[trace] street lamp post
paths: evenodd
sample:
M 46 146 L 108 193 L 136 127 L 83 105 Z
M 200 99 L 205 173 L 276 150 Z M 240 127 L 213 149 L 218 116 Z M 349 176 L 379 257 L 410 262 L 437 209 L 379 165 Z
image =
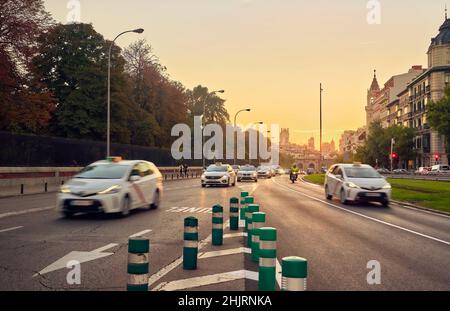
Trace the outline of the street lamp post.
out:
M 108 59 L 108 76 L 107 103 L 107 157 L 111 156 L 110 155 L 110 116 L 111 112 L 110 103 L 110 91 L 111 87 L 110 83 L 111 79 L 111 56 L 112 48 L 115 42 L 118 38 L 124 34 L 132 32 L 135 33 L 142 34 L 144 31 L 144 29 L 140 28 L 138 29 L 137 29 L 125 31 L 116 36 L 116 37 L 111 43 L 109 48 Z
M 225 90 L 217 90 L 219 91 L 214 91 L 207 94 L 204 101 L 203 106 L 203 116 L 202 120 L 203 125 L 202 132 L 202 164 L 204 169 L 206 163 L 205 163 L 204 146 L 205 142 L 204 137 L 204 129 L 206 125 L 205 118 L 206 109 L 207 101 L 211 95 L 213 95 L 217 93 L 225 93 Z
M 249 112 L 252 110 L 248 108 L 246 109 L 239 110 L 238 113 L 237 111 L 234 117 L 234 132 L 236 132 L 235 134 L 237 134 L 237 118 L 238 114 L 242 112 Z M 237 150 L 234 150 L 234 155 L 233 164 L 236 165 L 236 154 Z M 237 139 L 235 139 L 234 142 L 237 147 Z M 234 149 L 236 149 L 235 147 Z

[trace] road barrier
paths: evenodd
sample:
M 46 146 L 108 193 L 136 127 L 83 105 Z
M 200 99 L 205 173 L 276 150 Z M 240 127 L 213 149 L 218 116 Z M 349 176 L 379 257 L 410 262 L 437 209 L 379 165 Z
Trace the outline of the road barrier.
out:
M 244 191 L 240 194 L 241 199 L 240 204 L 240 219 L 243 220 L 245 219 L 245 199 L 249 194 L 248 192 Z
M 251 249 L 251 260 L 254 262 L 259 262 L 259 247 L 260 249 L 259 229 L 265 226 L 266 216 L 266 214 L 262 212 L 254 212 L 252 216 L 252 228 Z
M 258 287 L 260 291 L 274 291 L 276 288 L 276 259 L 277 253 L 276 249 L 277 231 L 275 228 L 268 227 L 264 227 L 259 229 L 260 248 L 259 253 L 259 268 Z
M 246 196 L 248 197 L 245 197 L 244 216 L 245 215 L 244 219 L 245 223 L 245 231 L 249 230 L 248 229 L 248 216 L 249 218 L 247 207 L 248 209 L 249 204 L 253 204 L 254 202 L 254 197 L 250 196 Z
M 193 270 L 197 269 L 198 245 L 198 219 L 194 217 L 188 217 L 184 219 L 184 236 L 183 259 L 183 269 L 188 270 Z
M 223 207 L 220 205 L 214 205 L 212 209 L 212 245 L 217 246 L 219 246 L 223 244 Z
M 253 226 L 252 221 L 253 213 L 259 212 L 259 205 L 257 204 L 249 204 L 247 207 L 246 211 L 246 215 L 247 219 L 246 218 L 247 226 L 247 246 L 250 247 L 251 247 L 252 243 L 252 232 Z
M 237 231 L 235 230 L 239 230 L 239 199 L 234 197 L 230 199 L 230 230 Z
M 129 238 L 128 249 L 128 263 L 127 270 L 128 276 L 127 287 L 127 291 L 148 291 L 149 265 L 149 255 L 150 243 L 148 238 L 139 237 Z
M 282 259 L 282 281 L 281 290 L 286 291 L 306 291 L 307 269 L 307 260 L 300 257 L 292 256 L 290 257 L 286 257 Z

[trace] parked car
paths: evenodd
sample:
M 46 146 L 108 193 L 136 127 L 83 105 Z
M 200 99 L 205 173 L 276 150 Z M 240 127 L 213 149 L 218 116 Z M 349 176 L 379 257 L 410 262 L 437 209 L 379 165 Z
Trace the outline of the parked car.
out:
M 342 204 L 346 204 L 353 201 L 380 202 L 383 206 L 388 207 L 391 196 L 391 185 L 387 182 L 385 178 L 369 165 L 359 164 L 337 164 L 332 166 L 326 174 L 324 186 L 326 199 L 331 200 L 335 195 L 339 198 Z
M 378 168 L 377 171 L 378 173 L 383 174 L 387 174 L 391 173 L 390 170 L 389 170 L 385 168 Z
M 240 168 L 240 166 L 238 165 L 232 165 L 232 167 L 236 174 L 237 174 Z
M 397 174 L 408 174 L 409 172 L 405 169 L 396 169 L 392 171 L 394 172 L 392 173 Z
M 431 169 L 430 167 L 419 167 L 415 172 L 415 174 L 426 175 L 428 174 Z
M 306 174 L 309 175 L 311 175 L 315 173 L 315 169 L 313 168 L 309 168 L 306 170 Z
M 142 160 L 130 160 L 126 161 L 119 157 L 108 157 L 106 160 L 98 161 L 87 166 L 60 188 L 57 198 L 57 207 L 66 217 L 70 217 L 77 213 L 119 213 L 124 216 L 128 215 L 130 210 L 141 207 L 158 208 L 163 189 L 162 179 L 162 175 L 158 169 L 153 163 Z
M 432 174 L 439 174 L 448 173 L 450 172 L 450 168 L 449 165 L 433 165 L 429 173 Z

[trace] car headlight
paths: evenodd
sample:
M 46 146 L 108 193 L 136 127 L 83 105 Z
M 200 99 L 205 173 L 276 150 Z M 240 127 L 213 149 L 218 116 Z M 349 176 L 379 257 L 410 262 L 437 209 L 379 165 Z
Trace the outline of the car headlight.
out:
M 360 188 L 360 187 L 352 182 L 347 182 L 345 185 L 350 188 Z
M 252 175 L 256 177 L 257 175 L 257 173 L 255 171 Z
M 202 174 L 201 177 L 201 179 L 205 179 L 206 178 L 205 174 Z
M 62 187 L 61 185 L 59 192 L 62 193 L 71 193 L 71 190 L 69 186 L 65 185 L 63 185 Z
M 121 190 L 121 186 L 119 185 L 114 185 L 104 190 L 97 193 L 98 194 L 110 194 L 117 193 Z
M 384 185 L 383 188 L 384 189 L 391 189 L 392 188 L 390 184 L 388 183 Z

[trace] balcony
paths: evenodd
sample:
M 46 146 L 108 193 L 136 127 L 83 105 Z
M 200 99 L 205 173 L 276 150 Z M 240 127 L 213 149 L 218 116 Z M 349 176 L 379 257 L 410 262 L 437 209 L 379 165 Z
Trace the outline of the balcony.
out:
M 431 86 L 429 85 L 425 87 L 427 88 L 425 90 L 426 94 L 430 94 L 431 92 Z

